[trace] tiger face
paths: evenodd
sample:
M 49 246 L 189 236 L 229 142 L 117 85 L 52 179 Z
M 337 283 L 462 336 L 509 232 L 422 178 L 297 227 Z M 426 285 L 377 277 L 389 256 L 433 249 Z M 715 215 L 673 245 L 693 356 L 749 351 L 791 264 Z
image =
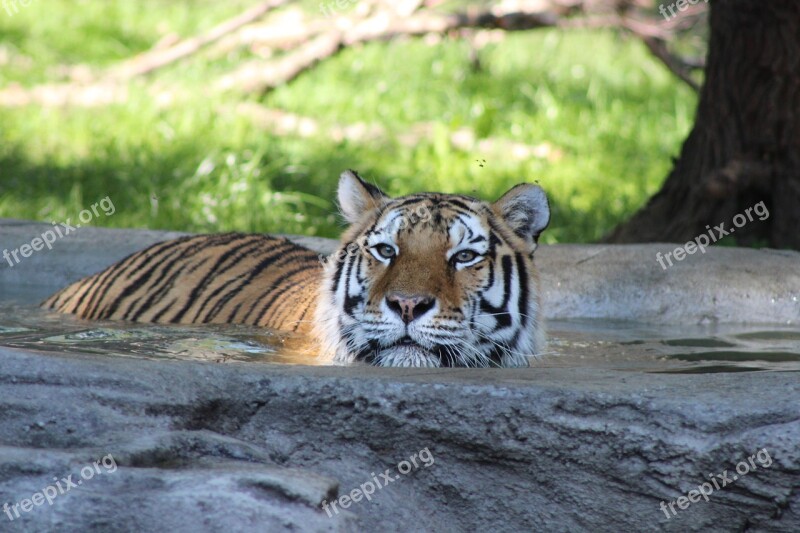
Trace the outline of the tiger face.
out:
M 391 198 L 350 170 L 341 175 L 337 200 L 350 227 L 343 236 L 340 248 L 326 262 L 314 327 L 325 351 L 337 362 L 362 361 L 381 366 L 428 367 L 506 367 L 527 366 L 529 357 L 542 351 L 544 338 L 539 300 L 538 274 L 532 261 L 539 235 L 549 224 L 549 205 L 544 191 L 536 185 L 519 184 L 492 204 L 465 196 L 427 193 Z

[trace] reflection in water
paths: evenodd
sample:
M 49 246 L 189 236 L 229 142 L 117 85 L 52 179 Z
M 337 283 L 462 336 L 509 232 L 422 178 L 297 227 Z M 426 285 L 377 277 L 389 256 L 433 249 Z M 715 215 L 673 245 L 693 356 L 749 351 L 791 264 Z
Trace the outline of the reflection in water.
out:
M 764 371 L 800 371 L 800 331 L 797 327 L 753 325 L 664 326 L 627 322 L 580 320 L 576 321 L 554 321 L 549 324 L 551 357 L 545 357 L 531 363 L 535 367 L 589 367 L 657 373 L 684 374 Z
M 290 335 L 242 325 L 228 326 L 212 325 L 178 326 L 102 321 L 87 321 L 26 306 L 4 306 L 0 305 L 0 345 L 61 354 L 93 354 L 126 357 L 190 360 L 213 362 L 270 362 L 313 365 L 320 364 L 315 355 L 307 350 L 303 339 Z
M 593 320 L 550 322 L 548 351 L 530 362 L 532 367 L 598 368 L 625 371 L 677 374 L 765 371 L 800 371 L 800 332 L 799 328 L 729 325 L 672 327 L 625 322 Z M 103 321 L 91 322 L 42 310 L 27 304 L 18 305 L 0 302 L 0 345 L 59 354 L 93 354 L 105 356 L 202 361 L 224 363 L 247 362 L 263 362 L 310 365 L 323 364 L 307 349 L 303 338 L 248 326 L 201 325 L 193 326 L 173 326 Z

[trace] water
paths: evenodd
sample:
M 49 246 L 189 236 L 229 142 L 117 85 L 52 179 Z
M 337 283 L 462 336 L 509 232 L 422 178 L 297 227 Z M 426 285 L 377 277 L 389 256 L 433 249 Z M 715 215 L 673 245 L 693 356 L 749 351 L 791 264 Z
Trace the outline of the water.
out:
M 666 326 L 597 320 L 574 320 L 548 323 L 548 351 L 530 362 L 533 368 L 576 367 L 652 373 L 699 373 L 777 371 L 800 371 L 800 329 L 796 327 L 751 325 Z M 314 355 L 301 351 L 296 337 L 249 326 L 175 326 L 125 323 L 108 321 L 90 322 L 40 309 L 35 305 L 48 294 L 21 288 L 3 288 L 0 304 L 0 346 L 60 354 L 94 354 L 98 356 L 205 361 L 221 363 L 252 362 L 272 362 L 292 364 L 319 364 Z
M 787 326 L 758 324 L 750 325 L 726 324 L 687 326 L 665 326 L 626 322 L 588 320 L 554 321 L 549 324 L 549 354 L 531 363 L 535 367 L 592 367 L 628 371 L 659 373 L 702 373 L 768 371 L 800 371 L 800 328 Z
M 205 361 L 221 363 L 241 361 L 256 362 L 273 362 L 295 364 L 320 364 L 312 354 L 302 352 L 300 338 L 284 333 L 279 333 L 244 325 L 211 325 L 181 326 L 129 323 L 114 321 L 86 321 L 75 317 L 41 309 L 37 305 L 51 292 L 38 289 L 0 287 L 0 346 L 60 354 L 93 354 L 104 356 Z

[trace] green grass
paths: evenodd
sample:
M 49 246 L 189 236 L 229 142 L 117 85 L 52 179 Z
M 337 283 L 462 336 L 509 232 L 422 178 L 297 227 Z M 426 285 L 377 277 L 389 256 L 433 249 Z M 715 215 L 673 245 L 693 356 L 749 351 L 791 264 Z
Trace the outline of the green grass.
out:
M 610 32 L 536 31 L 512 35 L 479 51 L 481 70 L 473 70 L 465 42 L 446 40 L 434 47 L 415 39 L 350 48 L 259 100 L 262 104 L 309 116 L 327 125 L 361 121 L 377 123 L 399 136 L 417 122 L 437 122 L 436 135 L 411 147 L 392 140 L 376 143 L 338 143 L 323 135 L 310 139 L 277 137 L 253 125 L 247 118 L 220 111 L 241 101 L 237 94 L 209 95 L 203 90 L 219 75 L 251 56 L 243 50 L 218 58 L 206 53 L 131 85 L 131 98 L 126 104 L 89 109 L 0 108 L 0 216 L 53 221 L 65 220 L 107 195 L 115 202 L 116 214 L 94 220 L 95 225 L 207 231 L 237 230 L 335 236 L 342 230 L 333 201 L 338 173 L 353 167 L 394 195 L 426 190 L 468 193 L 491 199 L 520 181 L 538 181 L 551 196 L 553 220 L 543 242 L 590 242 L 636 211 L 663 181 L 691 125 L 696 97 L 654 61 L 637 41 L 623 39 Z M 103 1 L 36 0 L 11 18 L 0 8 L 0 85 L 30 85 L 63 78 L 59 65 L 84 65 L 97 70 L 146 49 L 168 32 L 189 36 L 236 13 L 250 2 L 108 0 Z M 469 126 L 481 136 L 537 145 L 547 142 L 561 157 L 519 160 L 501 155 L 459 151 L 446 142 L 451 132 Z M 157 103 L 148 88 L 155 84 L 180 90 L 183 96 L 168 106 Z M 475 159 L 487 159 L 482 168 Z

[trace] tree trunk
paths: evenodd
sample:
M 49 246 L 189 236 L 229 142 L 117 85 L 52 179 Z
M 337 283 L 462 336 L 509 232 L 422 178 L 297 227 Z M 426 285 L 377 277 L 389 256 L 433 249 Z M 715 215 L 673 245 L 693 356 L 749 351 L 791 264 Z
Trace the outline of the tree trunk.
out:
M 604 241 L 620 243 L 659 241 L 687 242 L 723 223 L 740 245 L 766 244 L 771 247 L 800 249 L 800 3 L 796 0 L 712 0 L 710 19 L 711 30 L 705 84 L 702 88 L 694 127 L 682 148 L 681 154 L 661 190 L 632 219 L 618 226 Z M 755 215 L 752 208 L 763 201 L 769 217 Z

